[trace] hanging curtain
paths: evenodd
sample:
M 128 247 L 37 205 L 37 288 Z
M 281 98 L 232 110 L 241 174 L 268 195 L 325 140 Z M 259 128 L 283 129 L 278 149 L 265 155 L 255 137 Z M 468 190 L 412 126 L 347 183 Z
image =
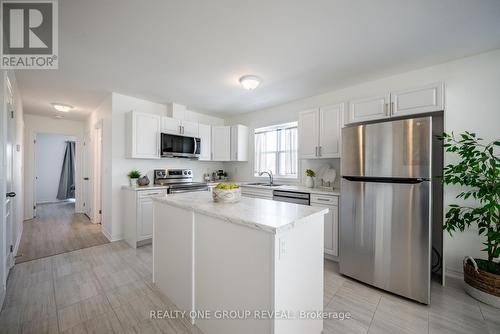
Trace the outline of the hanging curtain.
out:
M 75 197 L 75 142 L 71 141 L 66 141 L 66 147 L 60 178 L 57 199 L 62 200 L 70 199 Z

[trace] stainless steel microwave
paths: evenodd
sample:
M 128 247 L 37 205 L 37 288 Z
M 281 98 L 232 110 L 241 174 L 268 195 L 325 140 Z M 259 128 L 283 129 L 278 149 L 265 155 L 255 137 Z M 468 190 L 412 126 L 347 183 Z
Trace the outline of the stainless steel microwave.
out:
M 191 158 L 198 158 L 200 154 L 200 150 L 201 142 L 200 138 L 194 137 L 176 135 L 165 133 L 161 133 L 161 157 L 168 157 Z

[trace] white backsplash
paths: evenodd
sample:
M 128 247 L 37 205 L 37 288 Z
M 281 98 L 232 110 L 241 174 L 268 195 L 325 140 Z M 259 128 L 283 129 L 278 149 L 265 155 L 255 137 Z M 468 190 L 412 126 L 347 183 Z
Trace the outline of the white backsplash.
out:
M 324 165 L 328 165 L 335 169 L 337 173 L 337 177 L 334 183 L 334 187 L 338 189 L 340 185 L 340 159 L 312 159 L 308 160 L 303 160 L 299 161 L 299 165 L 300 171 L 298 179 L 280 179 L 278 183 L 295 184 L 300 184 L 305 185 L 305 170 L 310 168 L 316 172 Z M 261 180 L 253 176 L 253 170 L 252 161 L 246 162 L 224 162 L 224 168 L 229 174 L 229 179 L 237 181 L 250 181 Z M 318 186 L 320 181 L 318 180 Z

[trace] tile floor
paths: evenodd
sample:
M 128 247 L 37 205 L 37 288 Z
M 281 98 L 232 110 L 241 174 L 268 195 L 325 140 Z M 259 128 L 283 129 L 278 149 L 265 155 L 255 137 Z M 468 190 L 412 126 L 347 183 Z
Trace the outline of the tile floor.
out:
M 177 319 L 149 320 L 149 311 L 153 309 L 172 309 L 172 305 L 151 285 L 151 245 L 132 250 L 123 242 L 115 242 L 23 263 L 16 265 L 9 277 L 6 298 L 0 317 L 0 333 L 197 333 L 196 329 Z M 349 312 L 353 318 L 346 320 L 328 320 L 324 322 L 324 333 L 476 333 L 487 334 L 500 333 L 500 310 L 481 304 L 464 293 L 458 280 L 452 280 L 449 287 L 444 288 L 436 284 L 432 288 L 432 306 L 421 305 L 364 285 L 339 275 L 336 264 L 325 260 L 325 310 Z

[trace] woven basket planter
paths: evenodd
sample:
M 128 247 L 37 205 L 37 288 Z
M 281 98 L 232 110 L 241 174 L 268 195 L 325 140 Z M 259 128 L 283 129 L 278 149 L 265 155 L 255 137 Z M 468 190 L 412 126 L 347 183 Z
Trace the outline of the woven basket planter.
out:
M 464 261 L 464 273 L 465 289 L 468 294 L 477 299 L 487 304 L 500 308 L 500 275 L 496 275 L 491 273 L 486 272 L 477 268 L 477 265 L 472 261 L 468 261 L 472 258 L 467 257 Z

